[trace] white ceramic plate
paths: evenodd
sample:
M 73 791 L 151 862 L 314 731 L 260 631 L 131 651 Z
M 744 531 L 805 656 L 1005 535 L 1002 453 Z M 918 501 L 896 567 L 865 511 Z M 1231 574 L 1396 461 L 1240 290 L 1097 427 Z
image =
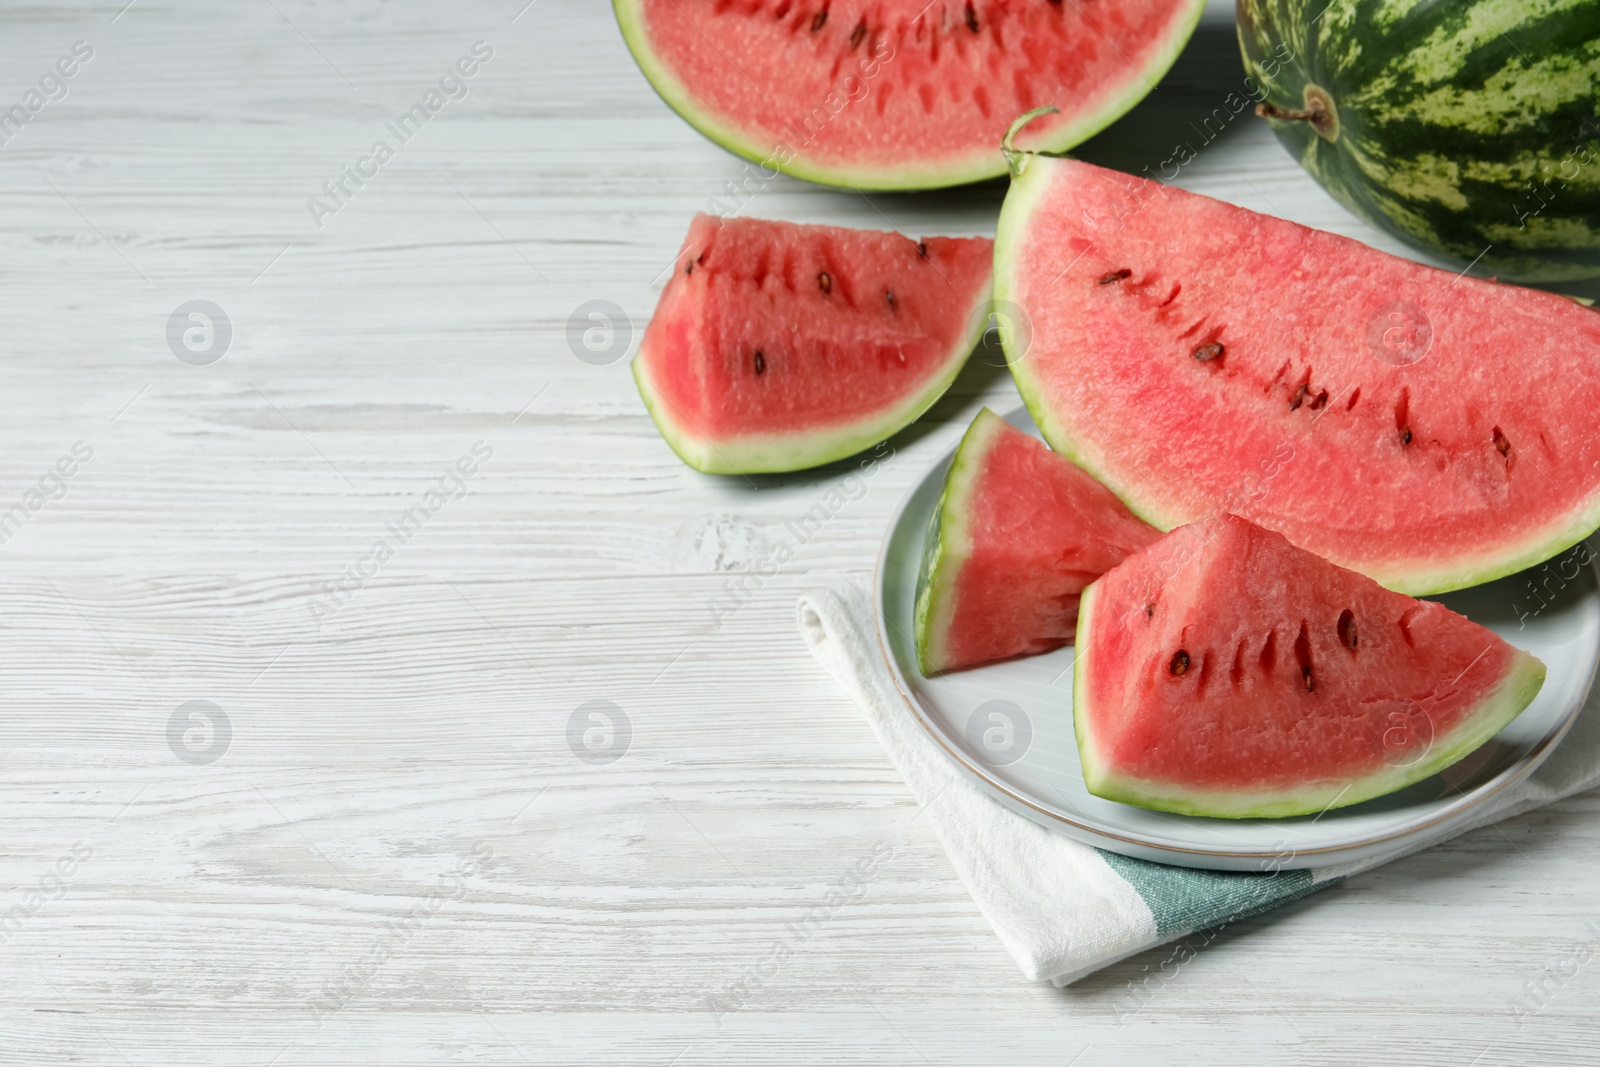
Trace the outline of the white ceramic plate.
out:
M 952 450 L 913 487 L 893 517 L 876 572 L 879 640 L 908 708 L 955 762 L 1001 802 L 1056 831 L 1123 855 L 1192 867 L 1257 871 L 1326 866 L 1440 838 L 1470 818 L 1482 803 L 1526 776 L 1554 750 L 1584 704 L 1600 655 L 1600 593 L 1592 566 L 1578 566 L 1576 549 L 1538 570 L 1437 598 L 1541 659 L 1548 668 L 1547 682 L 1531 706 L 1492 741 L 1447 771 L 1394 794 L 1313 817 L 1269 820 L 1218 820 L 1151 811 L 1091 796 L 1085 788 L 1073 730 L 1071 701 L 1073 651 L 1069 646 L 1052 653 L 926 679 L 918 671 L 912 634 L 915 588 L 929 519 L 938 502 Z M 1038 432 L 1024 408 L 1007 419 L 1032 434 Z M 1547 605 L 1539 611 L 1527 578 L 1538 575 Z

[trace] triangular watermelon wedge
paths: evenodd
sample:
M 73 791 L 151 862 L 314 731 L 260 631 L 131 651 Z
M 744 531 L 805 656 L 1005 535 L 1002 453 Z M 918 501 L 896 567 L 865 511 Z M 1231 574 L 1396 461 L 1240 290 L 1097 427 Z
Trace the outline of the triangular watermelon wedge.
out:
M 916 600 L 915 637 L 920 667 L 925 676 L 1007 658 L 1045 652 L 1073 641 L 1081 590 L 1107 570 L 1160 537 L 1160 532 L 1133 516 L 1117 498 L 1071 462 L 1049 450 L 1044 443 L 984 407 L 972 423 L 954 455 L 926 538 Z
M 899 234 L 751 219 L 722 219 L 697 215 L 632 365 L 640 393 L 665 440 L 692 467 L 711 474 L 798 471 L 848 456 L 882 441 L 915 420 L 945 392 L 981 339 L 990 318 L 993 242 L 982 238 L 929 238 L 917 242 Z
M 1225 509 L 1282 533 L 1296 544 L 1402 592 L 1421 595 L 1474 585 L 1532 566 L 1581 540 L 1600 524 L 1600 314 L 1552 294 L 1457 275 L 1383 253 L 1352 240 L 1077 160 L 1026 157 L 1000 214 L 996 252 L 996 300 L 1019 325 L 1002 335 L 1019 389 L 1047 441 L 1117 493 L 1141 517 L 1165 530 Z
M 1307 815 L 1381 796 L 1427 778 L 1479 748 L 1525 709 L 1543 685 L 1546 669 L 1538 660 L 1440 604 L 1412 599 L 1291 545 L 1284 537 L 1223 513 L 1178 529 L 1110 571 L 1083 594 L 1076 640 L 1074 720 L 1086 786 L 1096 796 L 1158 810 L 1225 818 Z

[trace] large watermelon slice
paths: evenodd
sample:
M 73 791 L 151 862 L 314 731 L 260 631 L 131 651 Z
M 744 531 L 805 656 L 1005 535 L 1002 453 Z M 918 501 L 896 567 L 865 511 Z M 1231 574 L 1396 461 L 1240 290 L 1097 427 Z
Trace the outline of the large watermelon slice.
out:
M 1020 390 L 1047 440 L 1116 492 L 1137 515 L 1164 529 L 1225 509 L 1283 533 L 1296 544 L 1399 590 L 1419 595 L 1473 585 L 1532 565 L 1572 545 L 1600 525 L 1600 315 L 1563 298 L 1428 268 L 1337 236 L 1082 162 L 1028 157 L 1005 202 L 997 236 L 996 300 L 1019 307 L 1018 326 L 1002 334 Z
M 1401 5 L 1387 0 L 1240 0 L 1239 34 L 1246 65 L 1267 97 L 1260 107 L 1291 154 L 1349 210 L 1414 244 L 1509 280 L 1550 281 L 1600 276 L 1600 96 L 1600 5 L 1594 0 L 1543 0 L 1537 4 L 1494 0 L 1425 0 Z
M 870 447 L 913 421 L 945 392 L 983 335 L 989 321 L 993 245 L 984 238 L 929 238 L 918 243 L 898 234 L 747 219 L 723 220 L 700 214 L 694 222 L 632 366 L 638 387 L 663 437 L 686 463 L 709 474 L 793 471 L 826 463 Z
M 1031 126 L 1020 147 L 1063 151 L 1117 119 L 1153 88 L 1192 34 L 1204 0 L 1037 0 L 613 0 L 625 40 L 647 78 L 669 105 L 709 138 L 763 166 L 752 190 L 779 171 L 829 184 L 890 190 L 944 186 L 1002 175 L 1001 137 L 1017 114 L 1052 103 L 1061 114 Z
M 1545 666 L 1491 632 L 1436 603 L 1414 600 L 1294 547 L 1283 537 L 1228 514 L 1178 529 L 1115 568 L 1084 592 L 1076 640 L 1074 719 L 1086 785 L 1097 796 L 1150 808 L 1214 817 L 1278 817 L 1312 813 L 1377 797 L 1431 776 L 1481 746 L 1526 708 L 1543 684 Z
M 1116 497 L 1069 461 L 1053 453 L 1040 441 L 985 408 L 980 411 L 955 453 L 927 536 L 917 590 L 914 638 L 923 675 L 1059 648 L 1073 639 L 1082 588 L 1133 552 L 1159 538 L 1159 532 L 1131 515 Z

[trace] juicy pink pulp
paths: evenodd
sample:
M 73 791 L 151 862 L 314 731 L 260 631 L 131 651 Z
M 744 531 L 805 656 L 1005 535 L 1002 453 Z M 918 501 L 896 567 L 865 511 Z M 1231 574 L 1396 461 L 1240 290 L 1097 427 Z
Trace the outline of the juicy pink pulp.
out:
M 1436 603 L 1414 600 L 1294 547 L 1282 537 L 1228 514 L 1179 529 L 1109 572 L 1096 588 L 1090 620 L 1091 647 L 1077 651 L 1087 664 L 1087 692 L 1074 713 L 1090 717 L 1100 764 L 1110 773 L 1202 790 L 1253 791 L 1350 778 L 1385 768 L 1385 759 L 1420 757 L 1426 747 L 1458 726 L 1505 677 L 1516 652 L 1495 634 Z
M 1073 641 L 1080 594 L 1087 585 L 1135 551 L 1157 539 L 1161 533 L 1131 515 L 1112 494 L 1069 461 L 1049 450 L 1041 441 L 989 414 L 999 425 L 977 471 L 968 503 L 965 534 L 971 550 L 953 585 L 949 624 L 944 643 L 945 669 L 957 669 L 1012 656 L 1044 652 Z
M 979 156 L 993 156 L 998 167 L 1000 138 L 1023 111 L 1051 103 L 1065 113 L 1032 124 L 1018 146 L 1043 143 L 1057 125 L 1148 87 L 1150 73 L 1178 28 L 1189 23 L 1192 5 L 1166 0 L 1056 2 L 1007 0 L 659 0 L 638 0 L 649 46 L 658 61 L 685 86 L 697 111 L 782 162 L 784 148 L 815 165 L 894 170 L 913 164 L 964 164 Z
M 1224 508 L 1286 534 L 1296 545 L 1399 587 L 1432 591 L 1457 587 L 1480 566 L 1527 565 L 1569 543 L 1600 501 L 1600 437 L 1593 412 L 1600 399 L 1600 315 L 1562 298 L 1435 270 L 1340 237 L 1082 162 L 1034 159 L 1023 179 L 1031 208 L 1021 226 L 1001 292 L 1029 316 L 1032 347 L 1014 363 L 1023 392 L 1052 445 L 1077 457 L 1144 517 L 1168 527 Z M 1446 578 L 1430 583 L 1407 583 L 1412 571 Z
M 721 220 L 701 214 L 694 222 L 642 342 L 640 356 L 673 418 L 701 439 L 724 440 L 745 435 L 794 434 L 849 425 L 871 417 L 918 392 L 947 365 L 953 350 L 967 342 L 975 308 L 991 283 L 993 243 L 986 239 L 930 238 L 920 244 L 897 234 L 749 219 Z

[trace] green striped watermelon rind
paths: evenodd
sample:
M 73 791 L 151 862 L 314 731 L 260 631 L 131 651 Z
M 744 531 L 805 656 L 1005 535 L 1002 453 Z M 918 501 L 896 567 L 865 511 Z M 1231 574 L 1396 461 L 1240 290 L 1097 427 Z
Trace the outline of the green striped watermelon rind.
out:
M 1585 511 L 1571 516 L 1564 524 L 1522 544 L 1509 546 L 1497 554 L 1466 559 L 1430 570 L 1407 567 L 1387 569 L 1373 563 L 1357 568 L 1387 588 L 1413 596 L 1427 596 L 1483 584 L 1521 571 L 1552 558 L 1600 529 L 1600 499 L 1598 495 Z M 1073 426 L 1067 412 L 1055 410 L 1045 400 L 1024 349 L 1034 342 L 1033 330 L 1010 329 L 999 332 L 1019 393 L 1045 440 L 1054 451 L 1070 459 L 1113 492 L 1135 516 L 1165 532 L 1197 518 L 1165 509 L 1161 501 L 1142 494 L 1137 487 L 1115 479 L 1090 451 Z M 995 240 L 994 298 L 996 307 L 1016 307 L 1026 316 L 1028 310 L 1016 297 L 1012 269 L 1017 258 L 1013 252 L 1027 236 L 1030 219 L 1040 197 L 1047 191 L 1053 161 L 1049 157 L 1024 154 L 1001 208 Z
M 1600 78 L 1600 6 L 1593 0 L 1561 0 L 1561 6 L 1491 11 L 1487 2 L 1406 4 L 1388 0 L 1358 0 L 1330 7 L 1326 0 L 1239 0 L 1238 36 L 1247 71 L 1259 81 L 1267 103 L 1286 109 L 1303 108 L 1305 88 L 1313 82 L 1329 91 L 1338 109 L 1342 133 L 1331 144 L 1304 121 L 1270 120 L 1275 134 L 1301 166 L 1352 214 L 1426 252 L 1476 264 L 1479 272 L 1518 282 L 1562 282 L 1600 277 L 1600 123 L 1592 84 Z M 1449 74 L 1427 88 L 1448 95 L 1434 106 L 1459 121 L 1454 125 L 1421 115 L 1423 92 L 1415 80 L 1426 69 Z M 1530 87 L 1529 97 L 1566 95 L 1559 108 L 1538 102 L 1525 109 L 1510 91 L 1485 87 L 1501 75 Z M 1484 25 L 1482 45 L 1453 54 L 1466 37 L 1451 27 L 1475 19 Z M 1384 36 L 1392 24 L 1395 37 L 1425 42 L 1410 49 Z M 1534 192 L 1528 179 L 1545 182 L 1545 194 Z M 1488 122 L 1494 130 L 1474 130 L 1473 121 Z
M 1407 766 L 1386 764 L 1369 775 L 1347 780 L 1311 782 L 1297 788 L 1260 792 L 1203 791 L 1175 784 L 1118 776 L 1102 765 L 1095 743 L 1088 706 L 1087 687 L 1093 671 L 1094 624 L 1100 581 L 1089 585 L 1082 595 L 1075 647 L 1079 650 L 1074 662 L 1073 703 L 1074 728 L 1086 787 L 1091 794 L 1112 801 L 1165 812 L 1217 818 L 1281 818 L 1316 814 L 1383 796 L 1433 776 L 1480 748 L 1527 708 L 1542 687 L 1547 672 L 1544 664 L 1524 651 L 1516 650 L 1512 668 L 1497 686 L 1450 732 L 1436 738 L 1424 757 Z
M 953 346 L 938 370 L 923 386 L 885 410 L 848 424 L 819 430 L 742 436 L 716 440 L 694 432 L 683 415 L 652 381 L 644 343 L 632 362 L 632 372 L 641 396 L 660 433 L 675 453 L 694 469 L 710 474 L 784 473 L 811 468 L 852 456 L 876 445 L 916 420 L 948 390 L 987 331 L 991 309 L 991 292 L 986 285 L 973 305 L 964 337 Z
M 972 513 L 969 503 L 985 458 L 995 438 L 1008 424 L 985 406 L 970 425 L 953 455 L 938 504 L 931 518 L 918 579 L 914 615 L 914 635 L 919 667 L 925 678 L 937 672 L 936 662 L 944 659 L 943 639 L 948 631 L 955 605 L 951 602 L 956 575 L 971 553 L 972 544 L 967 517 Z
M 642 0 L 611 0 L 624 41 L 642 72 L 659 97 L 693 127 L 727 151 L 772 171 L 819 184 L 861 190 L 910 191 L 951 187 L 999 177 L 1007 172 L 1007 162 L 997 142 L 992 151 L 979 153 L 964 163 L 942 166 L 910 166 L 889 170 L 877 167 L 831 166 L 809 162 L 797 153 L 785 162 L 777 159 L 779 144 L 763 145 L 699 109 L 686 85 L 660 61 L 649 46 L 642 15 Z M 1131 81 L 1126 92 L 1108 100 L 1101 109 L 1060 125 L 1036 147 L 1043 151 L 1064 152 L 1107 128 L 1139 103 L 1172 66 L 1193 34 L 1205 6 L 1205 0 L 1174 0 L 1190 9 L 1141 78 Z

